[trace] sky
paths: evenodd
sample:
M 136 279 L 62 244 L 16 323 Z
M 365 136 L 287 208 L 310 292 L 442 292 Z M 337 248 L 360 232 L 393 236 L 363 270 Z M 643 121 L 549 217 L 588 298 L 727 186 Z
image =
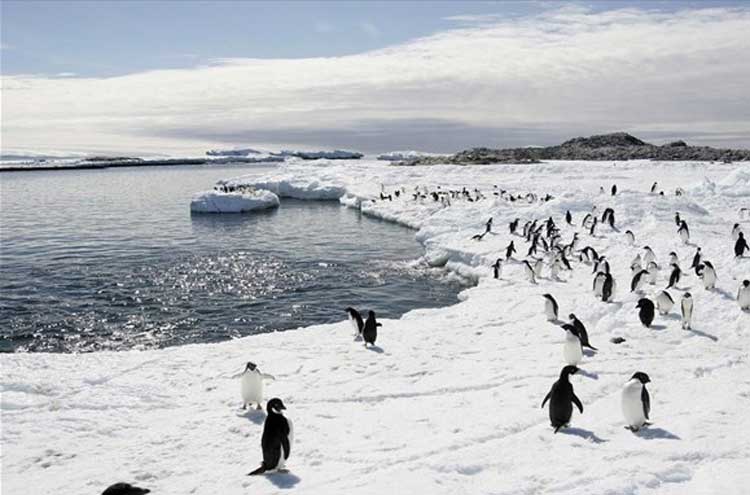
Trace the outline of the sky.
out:
M 0 7 L 0 72 L 2 80 L 2 151 L 199 154 L 212 147 L 252 146 L 270 149 L 289 147 L 312 149 L 346 148 L 369 152 L 409 149 L 449 152 L 475 146 L 518 146 L 554 144 L 573 136 L 624 130 L 658 143 L 677 138 L 698 144 L 750 147 L 750 93 L 745 88 L 750 75 L 750 5 L 746 2 L 340 2 L 201 2 L 193 1 L 43 2 L 2 0 Z

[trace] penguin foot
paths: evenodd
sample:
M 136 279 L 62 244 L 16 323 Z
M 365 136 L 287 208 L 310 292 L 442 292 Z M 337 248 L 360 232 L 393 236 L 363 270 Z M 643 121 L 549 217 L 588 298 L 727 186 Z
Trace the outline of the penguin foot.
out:
M 262 410 L 262 407 L 260 403 L 256 404 L 256 410 Z
M 249 476 L 253 476 L 263 474 L 266 470 L 265 465 L 261 464 L 262 465 L 255 470 L 247 474 Z
M 244 404 L 243 402 L 242 409 L 245 410 L 247 409 L 247 404 Z

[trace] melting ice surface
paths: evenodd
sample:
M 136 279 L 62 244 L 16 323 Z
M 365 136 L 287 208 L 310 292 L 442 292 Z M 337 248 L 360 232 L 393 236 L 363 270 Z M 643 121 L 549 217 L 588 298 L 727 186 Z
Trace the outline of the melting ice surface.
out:
M 413 262 L 422 255 L 422 248 L 408 228 L 366 217 L 335 202 L 286 200 L 277 211 L 244 215 L 192 215 L 188 208 L 190 197 L 198 190 L 209 188 L 218 179 L 239 175 L 268 172 L 269 168 L 230 166 L 198 166 L 188 167 L 21 173 L 2 174 L 2 250 L 0 268 L 0 350 L 81 351 L 169 346 L 176 344 L 217 341 L 244 335 L 343 320 L 346 305 L 375 310 L 382 317 L 396 317 L 412 308 L 441 306 L 455 302 L 458 284 L 439 280 Z

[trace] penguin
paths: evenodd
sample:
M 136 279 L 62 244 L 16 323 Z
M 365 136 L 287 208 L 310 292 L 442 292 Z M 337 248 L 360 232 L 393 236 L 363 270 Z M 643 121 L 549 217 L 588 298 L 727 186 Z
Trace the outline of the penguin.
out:
M 518 224 L 520 220 L 521 219 L 517 218 L 510 222 L 509 226 L 510 234 L 515 234 Z
M 548 400 L 550 401 L 549 414 L 551 425 L 556 433 L 562 428 L 569 424 L 572 414 L 572 404 L 576 405 L 582 415 L 583 411 L 583 406 L 580 400 L 575 394 L 572 386 L 569 381 L 569 376 L 574 374 L 579 371 L 577 367 L 568 365 L 562 368 L 559 378 L 552 386 L 551 389 L 545 397 L 541 406 L 543 408 Z
M 693 309 L 693 301 L 690 293 L 686 291 L 683 295 L 681 302 L 681 324 L 682 328 L 687 330 L 691 328 L 691 324 Z
M 704 261 L 701 266 L 703 267 L 700 274 L 700 278 L 702 279 L 704 286 L 705 290 L 711 290 L 715 288 L 717 278 L 715 269 L 710 261 Z
M 524 260 L 523 262 L 524 266 L 524 271 L 527 278 L 532 284 L 536 284 L 534 268 L 531 265 L 528 260 Z
M 564 345 L 563 346 L 563 358 L 567 365 L 576 365 L 580 363 L 583 357 L 581 338 L 578 329 L 573 325 L 567 323 L 562 325 L 563 330 L 566 332 Z
M 345 310 L 354 329 L 354 334 L 356 338 L 361 338 L 362 333 L 364 326 L 364 322 L 361 315 L 357 310 L 352 307 L 347 307 Z
M 541 278 L 544 264 L 542 260 L 543 259 L 537 259 L 533 267 L 535 277 Z
M 596 297 L 602 297 L 604 281 L 606 277 L 606 274 L 600 272 L 595 275 L 593 283 L 593 292 Z
M 493 219 L 491 216 L 487 222 L 486 221 L 485 228 L 486 226 L 485 234 L 490 233 L 493 221 Z
M 499 279 L 502 273 L 502 262 L 501 258 L 498 258 L 495 263 L 495 264 L 492 265 L 493 269 L 493 274 L 495 279 Z
M 653 251 L 649 246 L 645 246 L 643 247 L 644 251 L 643 262 L 647 266 L 650 262 L 655 261 L 655 256 Z
M 657 279 L 658 273 L 658 265 L 653 261 L 649 262 L 647 267 L 648 275 L 647 279 L 650 285 L 655 285 Z
M 506 260 L 510 259 L 515 252 L 516 254 L 516 250 L 514 245 L 514 241 L 511 241 L 509 245 L 506 248 Z
M 633 245 L 635 242 L 635 237 L 632 231 L 627 229 L 625 233 L 626 239 L 629 245 Z
M 617 188 L 616 184 L 613 184 L 611 188 L 611 195 L 614 196 L 617 194 Z
M 265 420 L 261 443 L 263 455 L 263 460 L 260 467 L 248 474 L 251 475 L 259 475 L 269 471 L 282 471 L 290 454 L 293 441 L 293 426 L 291 421 L 284 416 L 283 412 L 286 408 L 280 398 L 272 398 L 267 405 L 267 416 Z
M 675 215 L 675 222 L 676 226 L 680 227 L 681 223 L 681 218 L 679 212 L 676 212 Z
M 605 274 L 604 282 L 602 288 L 602 302 L 610 302 L 615 293 L 616 285 L 615 280 L 610 273 Z
M 670 260 L 669 261 L 670 265 L 674 264 L 675 265 L 679 265 L 679 259 L 676 253 L 674 252 L 670 252 L 669 256 Z
M 742 231 L 739 223 L 735 223 L 732 230 L 732 240 L 737 241 L 740 232 Z
M 750 310 L 750 280 L 745 279 L 742 283 L 738 290 L 737 296 L 737 300 L 741 310 Z
M 641 271 L 636 272 L 631 281 L 631 292 L 640 291 L 643 285 L 645 284 L 647 275 L 648 275 L 648 271 L 644 270 L 639 270 Z
M 245 369 L 241 375 L 241 395 L 243 403 L 243 409 L 246 409 L 248 405 L 256 404 L 256 408 L 260 411 L 263 398 L 264 386 L 264 380 L 275 380 L 275 377 L 269 374 L 262 373 L 254 362 L 247 362 Z
M 649 377 L 646 373 L 640 372 L 636 372 L 625 385 L 622 391 L 621 400 L 621 405 L 624 417 L 627 424 L 626 428 L 634 432 L 645 426 L 649 425 L 648 421 L 650 410 L 650 397 L 645 385 L 651 381 Z
M 609 264 L 604 255 L 602 255 L 594 264 L 594 268 L 591 273 L 601 272 L 606 274 L 610 272 L 610 268 Z
M 740 231 L 734 247 L 735 257 L 742 257 L 745 250 L 750 250 L 747 242 L 744 237 L 744 233 Z
M 662 315 L 667 315 L 673 307 L 674 302 L 670 294 L 666 290 L 662 290 L 656 297 L 656 303 L 658 311 Z
M 679 230 L 678 228 L 678 233 L 683 243 L 683 244 L 687 244 L 689 241 L 690 236 L 688 226 L 685 220 L 681 220 Z
M 370 310 L 368 313 L 368 316 L 363 329 L 363 336 L 365 343 L 365 347 L 367 344 L 374 345 L 377 337 L 377 327 L 382 325 L 376 322 L 376 317 L 374 311 Z
M 637 302 L 636 308 L 640 308 L 639 313 L 639 318 L 641 322 L 644 326 L 648 328 L 653 321 L 654 317 L 654 303 L 647 298 L 642 298 Z
M 150 493 L 149 489 L 142 488 L 134 486 L 128 483 L 120 482 L 112 485 L 105 489 L 102 493 L 102 495 L 142 495 Z
M 595 351 L 599 350 L 590 344 L 588 334 L 586 329 L 582 322 L 577 318 L 575 314 L 569 314 L 570 324 L 574 326 L 578 331 L 578 335 L 581 342 L 581 346 L 588 348 Z
M 640 253 L 636 255 L 636 256 L 631 262 L 631 269 L 632 271 L 634 267 L 638 267 L 638 270 L 634 270 L 637 272 L 642 268 L 642 261 Z
M 696 252 L 693 257 L 691 265 L 690 269 L 691 268 L 696 269 L 696 276 L 697 274 L 697 267 L 700 265 L 702 256 L 701 253 L 701 248 L 697 246 Z
M 676 285 L 680 281 L 681 275 L 681 271 L 678 265 L 672 262 L 672 270 L 667 288 L 670 288 Z
M 596 217 L 594 217 L 590 228 L 589 233 L 591 236 L 595 236 L 596 234 L 596 228 L 598 220 Z
M 654 182 L 651 187 L 650 191 L 651 193 L 655 193 L 658 186 L 658 183 L 656 182 Z
M 566 222 L 570 225 L 573 225 L 573 221 L 572 216 L 569 210 L 567 210 L 566 213 L 565 218 Z
M 558 320 L 559 307 L 557 302 L 552 295 L 547 293 L 542 295 L 545 299 L 545 313 L 548 321 L 554 321 Z

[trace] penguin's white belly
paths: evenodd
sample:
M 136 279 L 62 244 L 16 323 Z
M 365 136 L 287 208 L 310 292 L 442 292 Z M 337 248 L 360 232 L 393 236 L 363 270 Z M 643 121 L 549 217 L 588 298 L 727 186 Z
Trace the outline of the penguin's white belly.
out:
M 668 298 L 661 293 L 657 298 L 657 302 L 658 310 L 660 314 L 665 315 L 669 313 L 673 306 L 673 302 Z
M 687 231 L 683 230 L 681 230 L 680 233 L 680 237 L 683 242 L 683 243 L 687 243 L 687 242 L 689 239 L 689 235 Z
M 263 380 L 260 374 L 255 372 L 247 372 L 242 376 L 241 385 L 241 393 L 244 404 L 248 404 L 255 403 L 260 404 L 263 399 Z
M 638 382 L 630 381 L 624 388 L 622 393 L 621 402 L 622 410 L 625 420 L 629 426 L 640 428 L 646 421 L 644 413 L 643 405 L 641 401 L 641 393 L 642 385 Z
M 738 300 L 739 304 L 742 309 L 746 309 L 750 308 L 750 289 L 741 289 L 739 295 Z
M 285 450 L 282 443 L 281 449 L 281 453 L 278 464 L 275 469 L 280 470 L 284 469 L 286 463 L 286 459 L 289 454 Z M 285 418 L 289 426 L 289 433 L 288 437 L 290 450 L 292 449 L 294 437 L 293 424 L 291 420 L 287 418 Z
M 545 311 L 548 321 L 553 321 L 557 319 L 557 315 L 555 315 L 553 305 L 551 301 L 547 300 L 545 302 Z
M 692 313 L 693 308 L 692 307 L 692 303 L 687 303 L 683 302 L 681 306 L 682 312 L 682 328 L 689 328 L 691 323 Z
M 704 270 L 703 279 L 705 289 L 710 289 L 714 287 L 716 280 L 716 276 L 714 271 L 709 269 Z
M 563 349 L 563 355 L 565 362 L 569 365 L 576 365 L 580 363 L 583 357 L 580 342 L 578 339 L 573 337 L 574 338 L 566 338 L 566 340 Z
M 594 290 L 595 296 L 600 297 L 602 296 L 603 290 L 603 279 L 599 278 L 596 279 L 594 286 Z

